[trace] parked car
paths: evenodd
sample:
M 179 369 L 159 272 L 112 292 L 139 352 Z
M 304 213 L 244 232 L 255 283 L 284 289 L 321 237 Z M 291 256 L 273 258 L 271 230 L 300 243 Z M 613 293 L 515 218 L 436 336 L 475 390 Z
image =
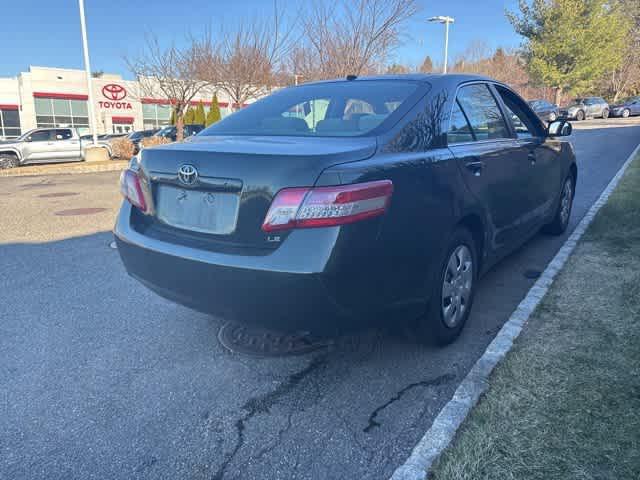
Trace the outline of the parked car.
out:
M 176 126 L 165 126 L 155 133 L 154 135 L 163 137 L 175 142 L 177 138 L 177 130 Z M 198 124 L 188 124 L 183 126 L 183 137 L 186 138 L 190 137 L 200 132 L 204 129 L 204 125 Z
M 162 296 L 201 311 L 276 330 L 308 331 L 326 335 L 380 321 L 397 323 L 399 318 L 417 318 L 416 336 L 445 344 L 456 339 L 469 316 L 479 275 L 543 228 L 556 235 L 566 231 L 578 172 L 571 144 L 556 137 L 571 134 L 571 125 L 562 119 L 546 127 L 524 100 L 504 84 L 475 75 L 388 75 L 384 76 L 320 82 L 279 90 L 207 128 L 189 142 L 164 145 L 144 151 L 120 177 L 124 199 L 114 230 L 119 253 L 128 273 Z
M 584 98 L 577 98 L 568 106 L 560 110 L 560 117 L 581 121 L 587 118 L 597 118 L 597 117 L 605 119 L 609 117 L 610 112 L 610 108 L 607 102 L 602 97 L 588 97 Z
M 611 106 L 611 115 L 615 117 L 620 117 L 627 118 L 634 115 L 640 115 L 640 95 L 635 97 L 630 97 L 626 99 L 615 105 Z
M 536 100 L 532 100 L 528 102 L 533 111 L 545 122 L 552 122 L 556 120 L 559 116 L 559 110 L 558 106 L 547 101 L 543 99 Z
M 152 136 L 157 133 L 159 129 L 147 129 L 149 130 L 135 131 L 130 133 L 126 136 L 133 144 L 134 148 L 134 154 L 138 153 L 140 149 L 140 144 L 143 138 L 146 138 Z
M 17 138 L 6 142 L 0 142 L 0 168 L 10 168 L 26 164 L 71 161 L 83 161 L 86 147 L 91 145 L 92 141 L 86 140 L 73 128 L 38 128 L 29 131 Z M 98 146 L 106 149 L 111 157 L 111 147 L 107 141 L 99 140 Z

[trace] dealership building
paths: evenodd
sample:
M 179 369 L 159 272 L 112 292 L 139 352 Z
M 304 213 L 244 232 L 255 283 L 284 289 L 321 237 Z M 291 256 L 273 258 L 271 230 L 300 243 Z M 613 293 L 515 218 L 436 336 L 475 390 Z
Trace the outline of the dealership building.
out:
M 41 127 L 76 127 L 82 135 L 89 132 L 88 108 L 89 99 L 85 70 L 80 70 L 30 66 L 29 70 L 11 78 L 0 78 L 0 139 L 13 138 L 31 129 Z M 171 107 L 169 100 L 158 95 L 148 94 L 139 81 L 125 80 L 118 74 L 101 74 L 92 79 L 92 94 L 96 119 L 96 126 L 98 134 L 120 133 L 161 127 L 170 123 Z M 214 91 L 210 89 L 200 93 L 192 101 L 193 106 L 202 101 L 206 112 L 210 106 Z M 231 110 L 228 99 L 224 92 L 216 91 L 222 116 L 229 114 Z

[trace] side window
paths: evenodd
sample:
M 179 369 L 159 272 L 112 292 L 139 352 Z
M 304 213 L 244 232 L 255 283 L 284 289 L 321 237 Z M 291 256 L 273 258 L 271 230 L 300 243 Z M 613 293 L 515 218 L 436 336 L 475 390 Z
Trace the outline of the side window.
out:
M 534 136 L 542 136 L 539 124 L 536 120 L 534 114 L 518 96 L 509 90 L 496 85 L 496 89 L 502 99 L 505 106 L 507 115 L 510 117 L 518 138 L 528 138 Z
M 71 130 L 67 129 L 58 129 L 56 130 L 55 131 L 55 137 L 53 137 L 57 140 L 66 140 L 71 139 L 73 135 L 72 134 Z
M 473 133 L 466 117 L 460 107 L 459 103 L 456 101 L 454 104 L 451 115 L 449 130 L 447 133 L 447 140 L 448 144 L 471 142 L 475 140 Z
M 457 99 L 461 109 L 465 114 L 476 140 L 485 140 L 507 138 L 511 138 L 503 117 L 495 98 L 486 84 L 473 84 L 468 86 L 462 87 L 459 91 Z
M 43 141 L 48 141 L 50 138 L 50 131 L 46 130 L 40 130 L 32 133 L 29 137 L 30 141 L 34 142 Z

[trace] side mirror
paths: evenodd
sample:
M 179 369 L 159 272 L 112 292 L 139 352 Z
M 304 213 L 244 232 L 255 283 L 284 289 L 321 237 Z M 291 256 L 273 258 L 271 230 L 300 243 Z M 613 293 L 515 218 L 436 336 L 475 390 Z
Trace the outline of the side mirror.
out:
M 557 120 L 550 123 L 547 130 L 547 135 L 550 137 L 571 136 L 572 132 L 572 124 L 565 120 Z
M 32 137 L 30 136 L 25 138 L 25 142 L 32 142 Z

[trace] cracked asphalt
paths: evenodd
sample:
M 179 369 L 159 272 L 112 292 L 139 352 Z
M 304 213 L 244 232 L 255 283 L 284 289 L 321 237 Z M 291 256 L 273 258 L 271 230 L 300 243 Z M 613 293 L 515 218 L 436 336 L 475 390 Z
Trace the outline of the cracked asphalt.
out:
M 427 348 L 377 330 L 337 339 L 331 347 L 302 356 L 263 359 L 229 353 L 216 339 L 222 321 L 170 303 L 154 295 L 125 274 L 116 251 L 110 248 L 112 223 L 119 203 L 116 172 L 61 176 L 0 178 L 0 478 L 13 479 L 317 479 L 386 479 L 403 462 L 457 386 L 533 283 L 524 273 L 543 269 L 565 239 L 539 235 L 482 279 L 470 321 L 459 341 L 444 349 Z M 572 229 L 640 141 L 640 120 L 580 123 L 573 136 L 580 168 Z M 94 209 L 65 214 L 58 213 L 75 209 Z

